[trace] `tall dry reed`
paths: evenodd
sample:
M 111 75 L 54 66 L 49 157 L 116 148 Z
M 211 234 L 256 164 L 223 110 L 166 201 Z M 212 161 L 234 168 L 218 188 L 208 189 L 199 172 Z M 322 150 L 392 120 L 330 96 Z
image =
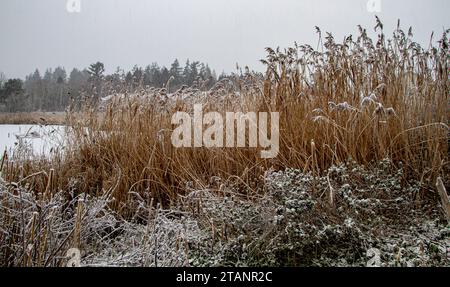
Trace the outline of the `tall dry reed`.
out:
M 348 36 L 342 43 L 337 43 L 330 33 L 325 36 L 317 29 L 320 39 L 318 49 L 305 45 L 298 45 L 284 50 L 267 48 L 267 56 L 263 63 L 268 67 L 264 78 L 249 72 L 222 81 L 208 91 L 191 88 L 183 88 L 169 95 L 165 89 L 142 89 L 133 93 L 113 95 L 102 107 L 84 106 L 81 111 L 70 110 L 67 121 L 71 127 L 65 155 L 50 163 L 55 171 L 53 189 L 70 189 L 78 193 L 101 194 L 114 187 L 114 208 L 124 212 L 131 192 L 150 195 L 157 202 L 170 205 L 175 196 L 195 188 L 210 188 L 220 193 L 223 186 L 235 186 L 242 194 L 249 196 L 260 191 L 261 176 L 267 169 L 300 168 L 318 175 L 325 168 L 351 159 L 367 166 L 388 157 L 404 167 L 409 174 L 424 181 L 434 179 L 448 169 L 449 69 L 448 30 L 444 32 L 438 46 L 431 45 L 425 49 L 413 41 L 412 30 L 406 33 L 398 26 L 390 39 L 386 39 L 381 22 L 377 18 L 378 37 L 374 40 L 368 36 L 366 30 L 360 27 L 357 37 Z M 258 149 L 246 148 L 174 148 L 171 143 L 171 116 L 178 111 L 192 112 L 193 103 L 203 103 L 206 111 L 224 112 L 231 111 L 280 111 L 280 152 L 277 158 L 264 160 L 260 158 Z M 44 169 L 46 165 L 28 164 L 20 166 L 27 174 Z M 36 189 L 45 189 L 46 183 L 42 181 L 31 182 Z

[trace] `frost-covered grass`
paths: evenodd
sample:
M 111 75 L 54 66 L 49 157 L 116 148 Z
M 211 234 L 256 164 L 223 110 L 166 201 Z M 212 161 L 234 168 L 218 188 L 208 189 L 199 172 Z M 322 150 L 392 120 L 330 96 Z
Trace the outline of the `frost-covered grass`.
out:
M 65 256 L 68 249 L 75 247 L 81 249 L 81 263 L 85 266 L 366 266 L 368 249 L 375 248 L 380 249 L 382 266 L 449 266 L 446 249 L 449 245 L 450 230 L 433 198 L 417 198 L 421 189 L 428 188 L 417 182 L 401 183 L 404 175 L 401 169 L 395 172 L 390 162 L 386 159 L 375 169 L 367 169 L 352 162 L 332 167 L 320 178 L 293 168 L 280 172 L 267 172 L 265 176 L 265 193 L 248 197 L 237 194 L 233 185 L 222 186 L 222 193 L 218 194 L 211 188 L 193 190 L 185 196 L 180 195 L 170 209 L 154 206 L 151 199 L 132 192 L 129 198 L 135 212 L 124 217 L 109 208 L 111 193 L 98 197 L 83 194 L 72 198 L 63 191 L 52 196 L 36 195 L 25 187 L 2 183 L 0 190 L 0 221 L 2 225 L 0 240 L 1 261 L 3 266 L 61 266 L 67 263 Z M 331 206 L 327 196 L 330 186 L 335 190 L 335 204 Z
M 266 195 L 258 200 L 246 201 L 226 199 L 205 204 L 206 218 L 213 218 L 218 236 L 226 229 L 227 239 L 216 244 L 216 255 L 205 261 L 209 252 L 197 256 L 193 263 L 201 265 L 280 266 L 365 266 L 368 259 L 365 253 L 371 248 L 381 249 L 382 266 L 420 266 L 449 265 L 445 249 L 448 244 L 449 227 L 443 219 L 441 211 L 434 205 L 433 200 L 420 200 L 415 197 L 424 186 L 414 181 L 404 184 L 400 183 L 404 175 L 402 169 L 396 172 L 389 161 L 385 159 L 376 169 L 367 169 L 354 163 L 330 167 L 323 177 L 315 177 L 310 173 L 306 174 L 299 170 L 291 169 L 281 172 L 272 172 L 267 174 L 265 180 Z M 327 196 L 331 185 L 336 192 L 335 205 L 331 207 Z

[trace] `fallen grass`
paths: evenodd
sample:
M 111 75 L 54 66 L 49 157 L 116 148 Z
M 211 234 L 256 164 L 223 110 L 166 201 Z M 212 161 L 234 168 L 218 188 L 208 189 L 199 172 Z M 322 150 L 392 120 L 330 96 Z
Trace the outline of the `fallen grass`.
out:
M 205 189 L 193 189 L 184 196 L 178 196 L 176 204 L 169 208 L 154 204 L 149 194 L 130 193 L 128 203 L 132 210 L 126 217 L 108 207 L 112 199 L 111 190 L 99 197 L 82 194 L 70 199 L 72 191 L 61 191 L 50 196 L 35 194 L 28 189 L 15 184 L 0 183 L 0 221 L 3 229 L 0 238 L 0 261 L 2 266 L 66 266 L 69 262 L 66 252 L 74 247 L 80 249 L 81 266 L 146 266 L 150 267 L 187 266 L 366 266 L 366 251 L 376 247 L 382 256 L 380 266 L 448 266 L 447 250 L 449 230 L 444 217 L 431 198 L 411 201 L 425 186 L 418 181 L 402 184 L 404 170 L 395 168 L 389 160 L 383 160 L 378 166 L 367 169 L 352 162 L 330 167 L 321 178 L 295 169 L 267 172 L 264 177 L 264 191 L 250 198 L 240 197 L 235 185 L 218 182 Z M 336 209 L 331 208 L 324 196 L 330 185 L 336 192 Z M 218 185 L 222 186 L 220 194 L 216 189 Z

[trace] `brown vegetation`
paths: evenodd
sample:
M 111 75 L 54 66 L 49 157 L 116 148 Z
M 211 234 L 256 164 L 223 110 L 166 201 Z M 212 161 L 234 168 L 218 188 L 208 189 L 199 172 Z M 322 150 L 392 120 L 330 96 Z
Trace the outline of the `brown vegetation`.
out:
M 0 113 L 0 124 L 26 124 L 61 125 L 65 123 L 65 112 L 19 112 L 17 113 Z
M 103 198 L 108 196 L 108 206 L 123 217 L 130 217 L 137 212 L 131 197 L 137 196 L 143 198 L 151 208 L 158 206 L 169 208 L 179 202 L 179 195 L 184 195 L 194 190 L 207 190 L 219 196 L 229 194 L 250 200 L 256 196 L 265 195 L 265 172 L 294 168 L 312 176 L 313 183 L 332 166 L 338 166 L 351 160 L 369 169 L 387 157 L 396 167 L 401 167 L 403 184 L 412 179 L 418 180 L 421 186 L 431 186 L 439 175 L 446 183 L 448 172 L 449 69 L 448 30 L 444 33 L 438 47 L 424 49 L 412 40 L 412 32 L 405 33 L 398 27 L 391 39 L 386 39 L 381 23 L 377 21 L 378 39 L 373 42 L 362 27 L 357 38 L 348 37 L 340 44 L 329 34 L 323 39 L 319 29 L 320 40 L 318 50 L 306 45 L 285 49 L 267 49 L 267 70 L 264 80 L 251 73 L 236 76 L 235 80 L 225 79 L 206 92 L 188 87 L 169 95 L 165 89 L 144 89 L 140 92 L 113 97 L 104 108 L 104 116 L 99 117 L 99 109 L 86 104 L 81 111 L 69 110 L 66 123 L 71 127 L 68 133 L 68 143 L 63 154 L 47 160 L 35 161 L 6 161 L 3 165 L 4 178 L 34 191 L 37 195 L 50 198 L 55 194 L 67 197 L 66 201 L 72 204 L 75 197 L 80 194 Z M 205 111 L 217 111 L 223 113 L 229 111 L 280 111 L 280 151 L 277 158 L 261 160 L 258 148 L 206 148 L 176 149 L 171 144 L 171 117 L 177 111 L 191 111 L 194 103 L 204 103 Z M 330 184 L 329 192 L 332 205 L 338 205 L 340 200 Z M 71 207 L 78 217 L 83 216 L 82 208 Z M 312 184 L 312 193 L 317 188 Z M 425 188 L 418 193 L 432 189 Z

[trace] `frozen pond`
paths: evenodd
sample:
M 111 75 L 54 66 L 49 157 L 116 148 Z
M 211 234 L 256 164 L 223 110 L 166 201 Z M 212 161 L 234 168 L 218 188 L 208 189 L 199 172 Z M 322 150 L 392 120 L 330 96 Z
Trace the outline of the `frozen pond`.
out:
M 46 126 L 32 125 L 0 125 L 0 147 L 1 157 L 6 149 L 9 156 L 24 154 L 28 156 L 48 156 L 61 150 L 64 146 L 65 131 L 66 127 L 64 126 L 50 125 Z

